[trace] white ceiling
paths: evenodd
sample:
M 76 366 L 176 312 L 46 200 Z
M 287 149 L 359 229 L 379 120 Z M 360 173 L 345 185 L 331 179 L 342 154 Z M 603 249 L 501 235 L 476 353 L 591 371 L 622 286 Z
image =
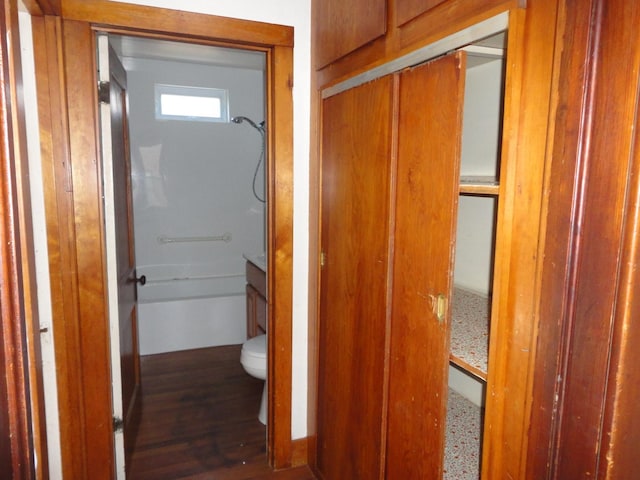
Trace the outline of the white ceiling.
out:
M 120 58 L 167 60 L 229 67 L 242 68 L 265 71 L 265 54 L 261 52 L 231 48 L 227 48 L 154 39 L 126 36 L 110 35 L 110 42 Z

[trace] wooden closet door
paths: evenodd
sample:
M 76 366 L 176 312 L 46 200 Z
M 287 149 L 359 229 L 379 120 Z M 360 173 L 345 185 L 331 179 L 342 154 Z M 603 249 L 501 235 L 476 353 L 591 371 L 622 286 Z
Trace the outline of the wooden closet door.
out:
M 318 373 L 317 432 L 317 467 L 325 480 L 374 479 L 383 476 L 384 375 L 387 314 L 387 293 L 389 234 L 389 202 L 393 89 L 393 77 L 386 77 L 338 94 L 323 101 L 322 192 L 321 247 L 324 253 L 324 265 L 321 269 Z
M 450 310 L 448 303 L 451 298 L 461 145 L 465 60 L 464 53 L 456 53 L 402 73 L 400 80 L 397 191 L 393 280 L 387 459 L 386 479 L 442 479 L 449 356 L 449 330 Z M 440 320 L 436 311 L 440 294 L 442 310 Z

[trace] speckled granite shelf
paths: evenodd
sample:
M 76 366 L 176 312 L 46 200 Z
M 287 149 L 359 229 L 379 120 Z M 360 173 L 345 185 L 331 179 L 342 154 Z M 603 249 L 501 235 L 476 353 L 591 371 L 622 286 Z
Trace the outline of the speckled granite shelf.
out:
M 480 476 L 480 470 L 482 427 L 482 412 L 481 408 L 472 403 L 462 396 L 449 389 L 447 413 L 447 425 L 446 434 L 444 471 L 443 478 L 447 480 L 477 480 Z
M 489 332 L 489 323 L 490 299 L 458 287 L 454 287 L 452 303 L 451 348 L 451 361 L 458 366 L 482 379 L 486 380 L 487 368 Z
M 461 194 L 497 195 L 499 194 L 499 188 L 500 186 L 498 181 L 495 177 L 487 176 L 462 176 L 460 179 L 460 188 L 459 190 Z

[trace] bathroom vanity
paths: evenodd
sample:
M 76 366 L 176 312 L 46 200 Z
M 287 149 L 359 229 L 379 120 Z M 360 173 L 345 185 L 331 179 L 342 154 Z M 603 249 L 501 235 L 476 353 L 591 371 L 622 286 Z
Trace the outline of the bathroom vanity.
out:
M 257 335 L 266 333 L 267 325 L 266 267 L 265 256 L 261 255 L 257 256 L 245 255 L 246 263 L 246 301 L 247 323 L 247 337 L 251 338 Z

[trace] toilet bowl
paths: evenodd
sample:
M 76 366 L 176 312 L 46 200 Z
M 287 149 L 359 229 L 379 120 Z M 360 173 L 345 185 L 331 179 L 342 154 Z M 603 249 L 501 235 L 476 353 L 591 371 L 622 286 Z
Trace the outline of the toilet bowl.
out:
M 266 335 L 259 335 L 246 341 L 242 347 L 240 361 L 245 371 L 250 375 L 259 379 L 266 380 L 267 372 L 267 348 Z M 261 423 L 266 425 L 267 399 L 267 384 L 265 380 L 264 384 L 261 402 L 259 410 L 258 418 Z

